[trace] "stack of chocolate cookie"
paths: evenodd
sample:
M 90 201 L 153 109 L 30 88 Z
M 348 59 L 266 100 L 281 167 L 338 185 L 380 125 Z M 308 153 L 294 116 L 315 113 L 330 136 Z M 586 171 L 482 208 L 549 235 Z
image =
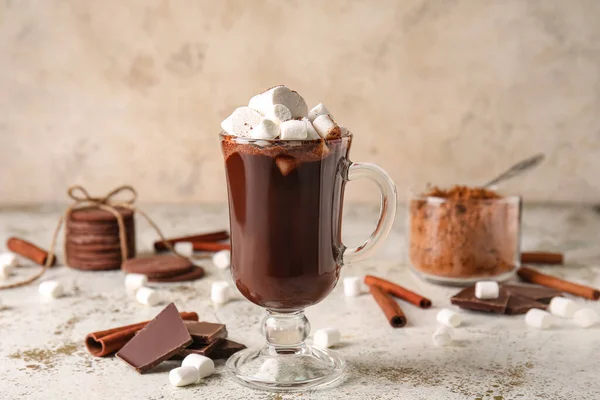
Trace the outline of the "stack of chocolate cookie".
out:
M 122 262 L 122 253 L 119 232 L 119 227 L 117 219 L 112 213 L 98 208 L 91 207 L 78 209 L 71 212 L 66 222 L 66 264 L 73 268 L 84 270 L 107 270 L 120 269 Z M 119 207 L 115 207 L 123 219 L 127 246 L 127 258 L 135 257 L 136 250 L 135 243 L 135 224 L 133 211 Z

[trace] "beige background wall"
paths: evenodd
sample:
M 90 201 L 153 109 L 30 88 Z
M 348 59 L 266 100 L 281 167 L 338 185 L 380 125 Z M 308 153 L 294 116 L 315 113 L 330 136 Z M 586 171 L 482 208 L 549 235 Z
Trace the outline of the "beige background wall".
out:
M 542 150 L 549 157 L 543 168 L 507 186 L 532 201 L 600 202 L 600 0 L 416 0 L 390 1 L 314 0 L 292 1 L 132 0 L 3 0 L 0 4 L 0 203 L 63 201 L 66 186 L 82 182 L 94 192 L 103 192 L 120 183 L 134 183 L 145 201 L 192 202 L 225 200 L 225 187 L 217 136 L 220 121 L 233 109 L 264 88 L 283 83 L 301 92 L 310 104 L 324 102 L 340 122 L 356 132 L 352 158 L 378 163 L 390 172 L 401 190 L 420 181 L 447 184 L 459 181 L 479 182 L 525 156 Z M 372 192 L 353 189 L 350 194 L 353 200 L 371 200 Z

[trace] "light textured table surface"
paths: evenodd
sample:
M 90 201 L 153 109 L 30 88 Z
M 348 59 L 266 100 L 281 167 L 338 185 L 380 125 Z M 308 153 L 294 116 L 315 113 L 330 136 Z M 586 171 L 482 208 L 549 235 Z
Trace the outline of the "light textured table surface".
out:
M 410 273 L 405 262 L 405 211 L 400 208 L 395 228 L 385 246 L 372 260 L 344 268 L 341 277 L 368 273 L 385 277 L 429 296 L 435 306 L 425 311 L 403 303 L 409 323 L 404 329 L 392 329 L 371 297 L 344 298 L 340 284 L 323 302 L 306 311 L 313 330 L 334 325 L 342 331 L 343 343 L 338 350 L 348 363 L 346 376 L 337 387 L 324 391 L 276 394 L 245 389 L 226 378 L 220 361 L 214 375 L 193 386 L 177 389 L 168 383 L 168 372 L 176 363 L 164 363 L 148 375 L 139 375 L 116 358 L 93 358 L 84 350 L 83 339 L 86 333 L 152 318 L 163 306 L 144 307 L 126 296 L 121 272 L 82 272 L 61 267 L 51 270 L 43 279 L 58 278 L 67 285 L 69 296 L 49 302 L 40 301 L 36 285 L 0 292 L 0 398 L 7 399 L 329 399 L 466 399 L 498 400 L 519 399 L 600 399 L 600 325 L 586 330 L 577 328 L 569 320 L 559 320 L 553 329 L 542 331 L 527 327 L 522 316 L 502 316 L 463 312 L 465 324 L 455 330 L 456 342 L 453 347 L 441 348 L 432 345 L 431 336 L 436 327 L 435 316 L 440 308 L 449 306 L 449 297 L 458 290 L 424 283 Z M 548 272 L 600 287 L 600 214 L 592 209 L 552 207 L 528 207 L 524 214 L 523 248 L 531 250 L 545 249 L 566 252 L 568 265 L 543 268 Z M 216 270 L 207 260 L 199 260 L 208 272 L 208 277 L 195 282 L 160 286 L 159 291 L 182 311 L 196 311 L 203 319 L 226 323 L 232 339 L 252 346 L 263 343 L 258 327 L 264 311 L 237 295 L 236 300 L 216 309 L 210 302 L 207 294 L 212 280 L 230 279 L 229 273 Z M 170 236 L 228 227 L 225 206 L 145 206 L 146 210 Z M 60 212 L 58 207 L 0 210 L 0 243 L 12 235 L 19 235 L 46 246 Z M 352 245 L 365 237 L 374 225 L 375 208 L 354 206 L 345 211 L 344 238 Z M 138 250 L 149 250 L 155 236 L 146 223 L 138 218 Z M 600 303 L 586 302 L 588 306 L 600 312 Z M 31 273 L 34 269 L 21 269 L 20 274 Z

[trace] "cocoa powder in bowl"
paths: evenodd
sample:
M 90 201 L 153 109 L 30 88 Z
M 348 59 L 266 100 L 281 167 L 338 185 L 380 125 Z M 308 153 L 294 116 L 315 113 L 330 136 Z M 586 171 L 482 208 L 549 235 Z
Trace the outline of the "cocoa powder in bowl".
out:
M 411 199 L 409 207 L 410 235 L 409 240 L 410 244 L 409 255 L 413 268 L 427 276 L 443 278 L 452 281 L 467 281 L 479 278 L 489 278 L 507 273 L 518 268 L 519 253 L 521 201 L 519 197 L 503 197 L 491 190 L 461 186 L 456 186 L 447 190 L 433 188 L 421 196 Z

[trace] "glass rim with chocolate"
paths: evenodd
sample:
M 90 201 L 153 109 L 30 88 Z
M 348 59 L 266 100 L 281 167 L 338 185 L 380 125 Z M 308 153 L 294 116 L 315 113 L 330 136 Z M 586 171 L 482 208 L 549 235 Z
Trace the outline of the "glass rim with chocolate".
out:
M 408 213 L 409 229 L 409 258 L 413 270 L 426 279 L 436 283 L 447 284 L 468 284 L 482 279 L 495 280 L 505 280 L 512 276 L 520 264 L 521 198 L 517 196 L 504 196 L 493 190 L 482 188 L 457 185 L 448 189 L 432 187 L 420 195 L 412 195 L 409 201 Z

